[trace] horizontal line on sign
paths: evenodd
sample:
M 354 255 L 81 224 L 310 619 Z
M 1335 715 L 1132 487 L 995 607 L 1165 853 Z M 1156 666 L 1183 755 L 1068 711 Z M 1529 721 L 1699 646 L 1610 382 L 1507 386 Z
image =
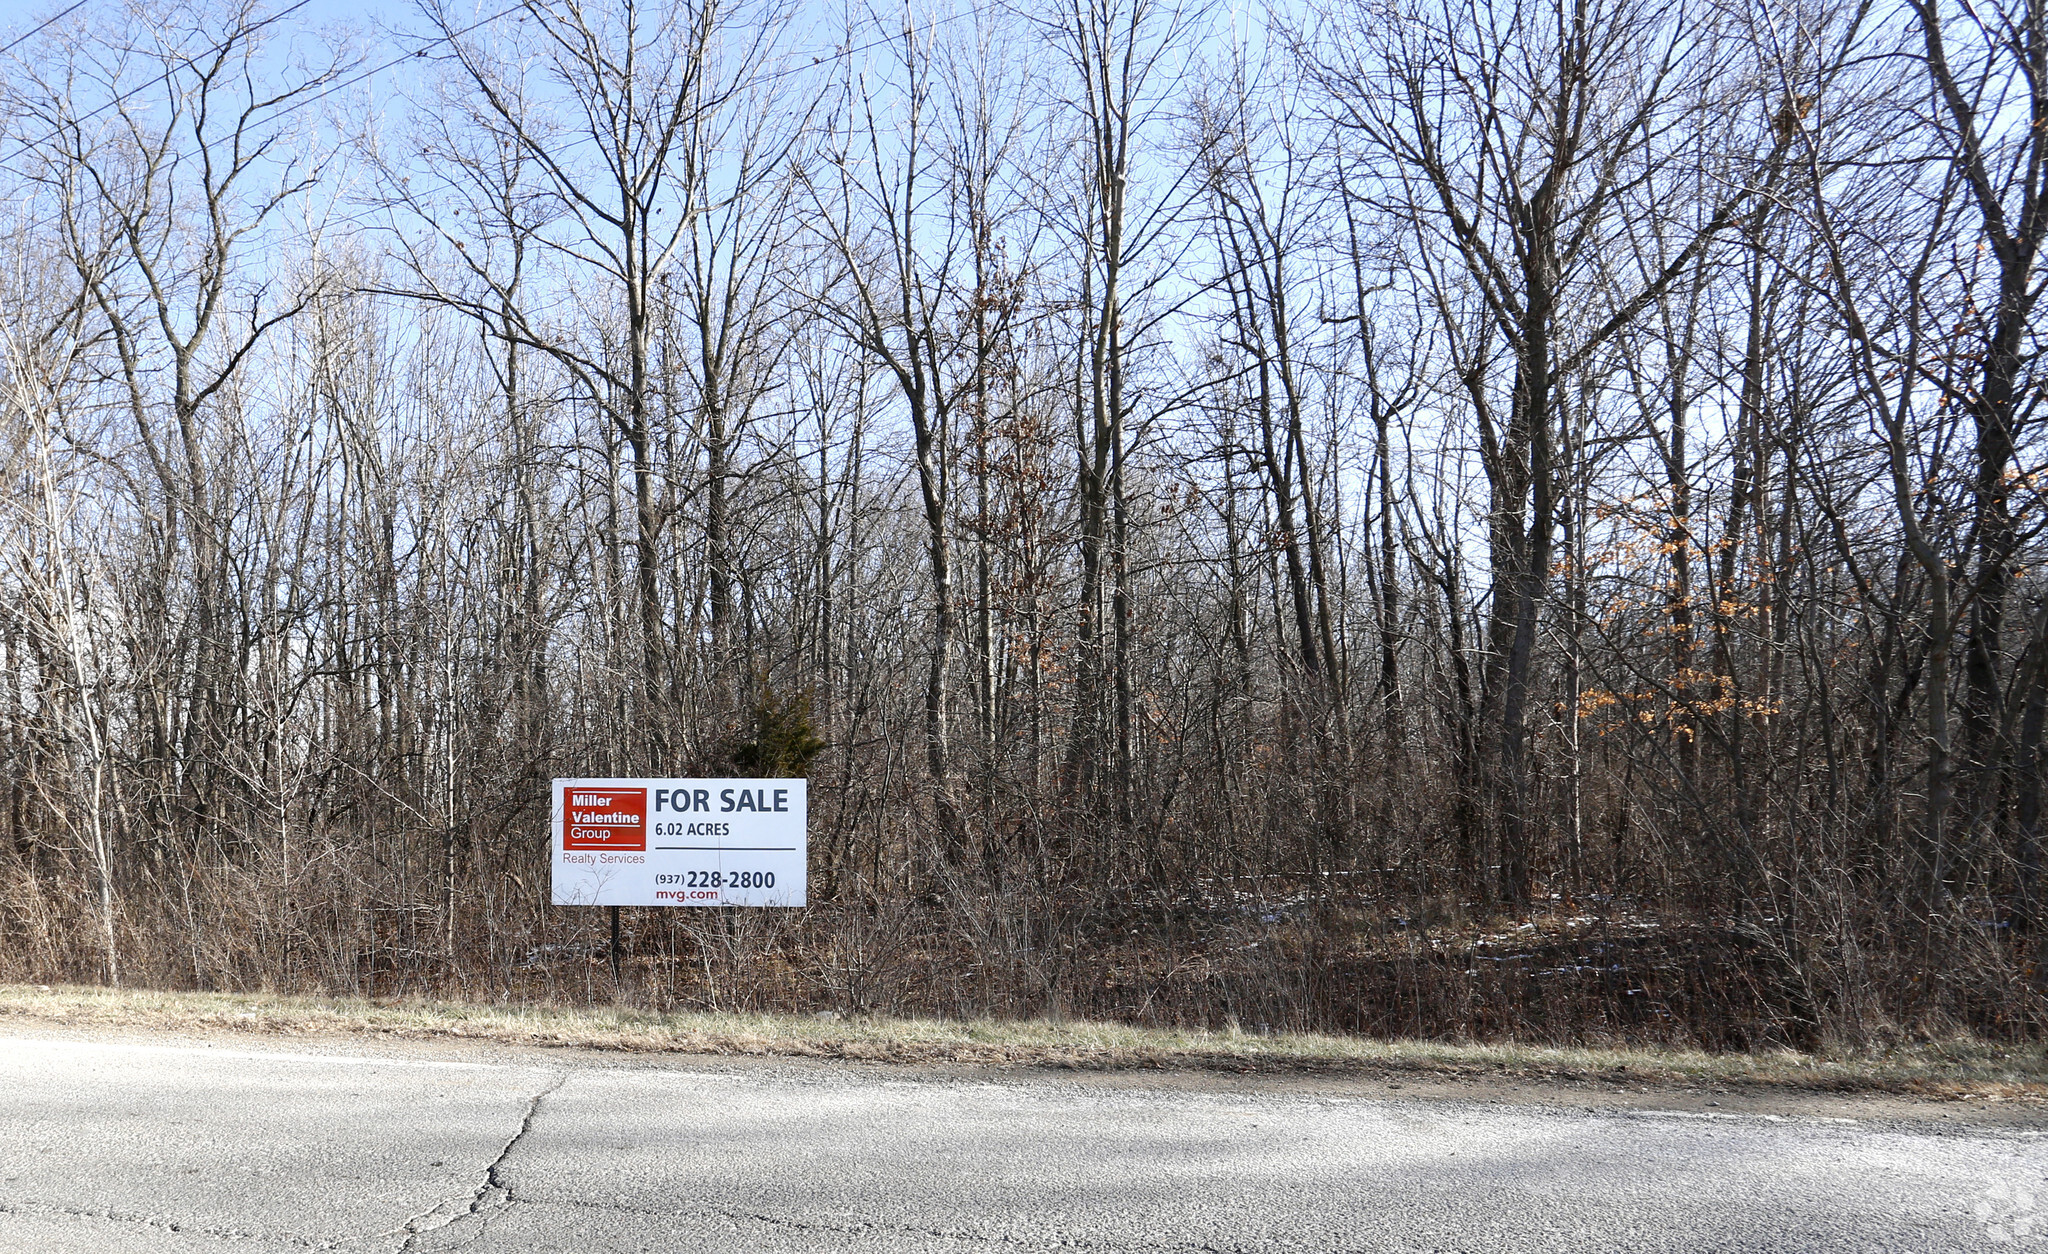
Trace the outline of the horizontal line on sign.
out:
M 705 850 L 728 851 L 795 851 L 793 847 L 749 847 L 727 846 L 656 846 L 656 850 Z

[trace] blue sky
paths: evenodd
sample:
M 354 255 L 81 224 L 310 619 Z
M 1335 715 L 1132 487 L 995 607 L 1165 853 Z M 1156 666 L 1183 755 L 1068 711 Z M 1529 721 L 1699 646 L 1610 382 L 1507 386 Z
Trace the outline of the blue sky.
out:
M 406 28 L 421 25 L 413 0 L 308 0 L 292 17 L 292 26 L 319 33 L 331 29 L 356 31 L 367 43 L 382 44 L 382 29 L 390 27 Z M 0 0 L 0 46 L 34 29 L 37 24 L 67 9 L 74 0 Z M 123 0 L 89 0 L 76 17 L 88 18 L 96 11 L 117 12 Z M 468 0 L 483 16 L 506 8 L 511 0 Z M 292 7 L 296 0 L 268 0 L 267 7 L 275 13 Z M 365 48 L 374 58 L 375 48 Z

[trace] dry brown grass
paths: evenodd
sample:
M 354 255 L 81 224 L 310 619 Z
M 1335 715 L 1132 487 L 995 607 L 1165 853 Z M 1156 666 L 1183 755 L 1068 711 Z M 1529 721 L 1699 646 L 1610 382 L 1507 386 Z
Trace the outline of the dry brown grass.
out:
M 1739 1055 L 1645 1048 L 1593 1048 L 1375 1040 L 1328 1035 L 1163 1030 L 1097 1022 L 1017 1022 L 719 1013 L 657 1013 L 644 1010 L 271 995 L 113 990 L 97 987 L 0 985 L 0 1022 L 170 1033 L 225 1032 L 256 1035 L 475 1040 L 529 1046 L 701 1055 L 768 1055 L 904 1063 L 954 1063 L 1110 1069 L 1155 1068 L 1368 1075 L 1402 1073 L 1445 1078 L 1615 1080 L 1650 1085 L 2048 1100 L 2048 1049 L 1947 1041 L 1860 1055 L 1817 1055 L 1781 1050 Z

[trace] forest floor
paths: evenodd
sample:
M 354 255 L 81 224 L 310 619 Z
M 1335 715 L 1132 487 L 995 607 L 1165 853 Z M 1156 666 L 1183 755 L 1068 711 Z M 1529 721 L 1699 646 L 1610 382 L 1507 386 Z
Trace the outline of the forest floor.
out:
M 402 1040 L 703 1058 L 800 1058 L 925 1067 L 1039 1068 L 1151 1077 L 1152 1082 L 1229 1072 L 1267 1082 L 1366 1082 L 1405 1094 L 1631 1105 L 1652 1101 L 1735 1111 L 1814 1110 L 1816 1101 L 1887 1096 L 1914 1103 L 1962 1103 L 1984 1114 L 2003 1106 L 2004 1122 L 2048 1124 L 2048 1048 L 1952 1040 L 1835 1056 L 1782 1050 L 1720 1054 L 1663 1048 L 1387 1041 L 1329 1035 L 1175 1030 L 1081 1021 L 1011 1022 L 706 1012 L 660 1013 L 626 1007 L 506 1005 L 418 999 L 359 999 L 247 993 L 168 992 L 75 986 L 0 985 L 0 1033 L 53 1030 L 211 1038 L 306 1038 L 367 1043 Z

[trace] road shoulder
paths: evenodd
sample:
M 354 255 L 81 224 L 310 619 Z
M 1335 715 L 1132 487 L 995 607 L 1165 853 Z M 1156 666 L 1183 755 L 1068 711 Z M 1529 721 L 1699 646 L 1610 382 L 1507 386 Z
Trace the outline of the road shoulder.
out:
M 923 1084 L 1012 1085 L 1038 1088 L 1436 1103 L 1442 1102 L 1708 1119 L 1851 1123 L 1936 1134 L 2004 1133 L 2023 1137 L 2048 1136 L 2048 1102 L 2033 1096 L 1829 1092 L 1760 1084 L 1675 1084 L 1655 1075 L 1589 1074 L 1537 1076 L 1440 1071 L 1411 1067 L 1332 1070 L 1149 1066 L 1112 1068 L 1040 1062 L 895 1061 L 740 1053 L 626 1051 L 578 1045 L 536 1044 L 464 1036 L 306 1030 L 265 1031 L 219 1026 L 164 1031 L 97 1023 L 73 1023 L 15 1015 L 0 1019 L 0 1049 L 6 1038 L 87 1042 L 256 1054 L 327 1055 L 417 1063 L 447 1063 L 569 1070 L 593 1069 L 725 1073 L 798 1083 L 836 1083 L 852 1077 Z

